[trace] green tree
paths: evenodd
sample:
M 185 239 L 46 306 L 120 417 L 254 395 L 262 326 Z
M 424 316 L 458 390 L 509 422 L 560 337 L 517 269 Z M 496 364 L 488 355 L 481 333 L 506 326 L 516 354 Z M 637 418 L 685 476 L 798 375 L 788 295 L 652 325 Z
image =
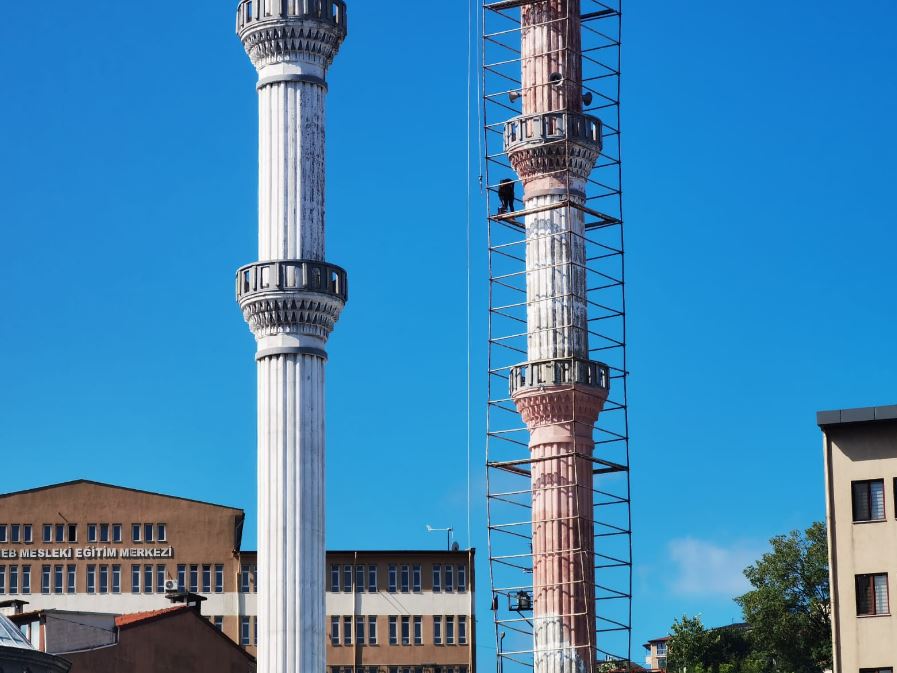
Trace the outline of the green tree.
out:
M 735 625 L 712 629 L 705 629 L 700 618 L 683 616 L 681 620 L 676 620 L 671 630 L 671 637 L 668 643 L 668 670 L 674 673 L 745 673 L 760 669 L 754 661 L 750 639 L 742 625 Z
M 798 531 L 775 537 L 770 541 L 772 550 L 743 572 L 754 588 L 737 599 L 751 630 L 751 638 L 755 659 L 774 662 L 774 669 L 785 673 L 817 673 L 831 666 L 832 657 L 830 615 L 828 556 L 826 529 L 824 523 L 816 522 L 802 534 Z

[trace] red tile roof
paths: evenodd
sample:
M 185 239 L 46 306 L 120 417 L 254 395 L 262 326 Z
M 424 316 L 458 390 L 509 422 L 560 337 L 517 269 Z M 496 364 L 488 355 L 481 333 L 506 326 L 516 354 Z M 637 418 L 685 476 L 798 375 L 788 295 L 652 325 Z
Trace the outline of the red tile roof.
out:
M 192 608 L 186 605 L 181 605 L 173 607 L 159 610 L 136 613 L 122 615 L 115 618 L 115 623 L 117 627 L 121 628 L 133 625 L 142 622 L 164 616 L 168 616 L 177 613 L 185 611 Z

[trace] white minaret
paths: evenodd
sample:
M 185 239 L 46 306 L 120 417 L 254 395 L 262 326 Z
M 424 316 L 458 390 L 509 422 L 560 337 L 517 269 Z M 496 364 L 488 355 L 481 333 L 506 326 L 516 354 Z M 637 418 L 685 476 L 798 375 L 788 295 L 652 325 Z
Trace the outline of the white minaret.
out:
M 259 261 L 238 270 L 237 299 L 256 340 L 258 375 L 258 673 L 325 673 L 325 611 L 324 458 L 325 430 L 324 378 L 326 341 L 347 299 L 346 272 L 324 261 L 325 199 L 324 103 L 327 89 L 325 74 L 347 32 L 344 0 L 243 0 L 238 7 L 237 32 L 258 74 L 259 118 Z

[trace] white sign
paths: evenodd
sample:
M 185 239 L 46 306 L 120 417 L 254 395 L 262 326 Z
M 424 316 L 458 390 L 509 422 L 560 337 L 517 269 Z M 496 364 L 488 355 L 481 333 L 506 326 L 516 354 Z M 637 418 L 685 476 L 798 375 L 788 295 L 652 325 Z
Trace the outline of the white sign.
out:
M 26 548 L 21 550 L 13 549 L 0 549 L 0 559 L 58 559 L 62 560 L 103 559 L 129 559 L 174 558 L 174 547 L 136 547 L 128 548 L 91 546 L 89 547 L 75 547 L 44 549 L 40 548 L 32 549 Z

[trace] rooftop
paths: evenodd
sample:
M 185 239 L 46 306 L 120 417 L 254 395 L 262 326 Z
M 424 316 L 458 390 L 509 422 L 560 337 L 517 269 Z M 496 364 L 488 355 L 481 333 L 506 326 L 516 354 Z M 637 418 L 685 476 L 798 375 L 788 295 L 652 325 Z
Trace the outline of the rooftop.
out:
M 817 425 L 823 428 L 840 425 L 845 425 L 855 423 L 862 423 L 897 420 L 897 405 L 889 405 L 858 408 L 835 410 L 817 412 Z

